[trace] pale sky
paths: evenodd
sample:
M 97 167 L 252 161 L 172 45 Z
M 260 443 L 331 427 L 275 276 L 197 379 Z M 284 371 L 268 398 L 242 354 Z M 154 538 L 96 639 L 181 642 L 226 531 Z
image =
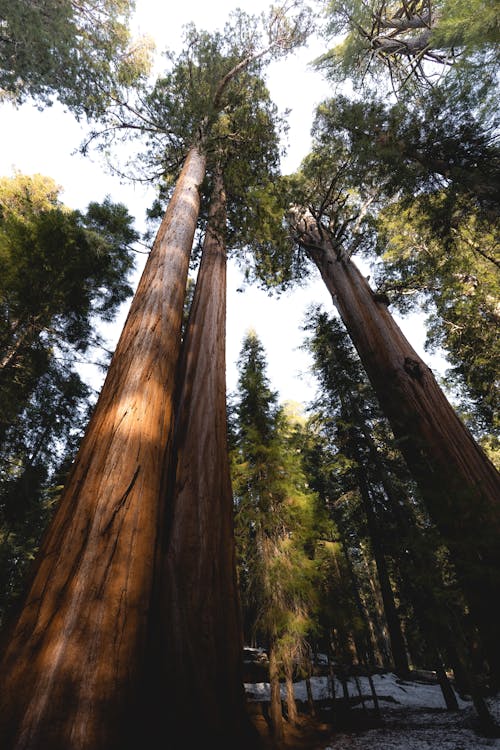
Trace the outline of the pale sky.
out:
M 71 208 L 84 210 L 90 201 L 103 201 L 107 194 L 116 202 L 123 202 L 136 220 L 136 226 L 142 230 L 145 211 L 154 198 L 154 190 L 123 183 L 107 173 L 96 157 L 83 159 L 76 151 L 86 131 L 58 105 L 39 111 L 28 103 L 16 109 L 7 103 L 0 107 L 1 138 L 0 151 L 0 175 L 10 175 L 14 169 L 26 174 L 39 173 L 53 178 L 63 187 L 62 200 Z M 272 388 L 279 391 L 280 399 L 304 402 L 314 397 L 315 381 L 307 372 L 311 362 L 309 356 L 297 349 L 303 342 L 302 326 L 306 308 L 312 303 L 321 303 L 327 311 L 333 311 L 333 304 L 324 284 L 316 271 L 313 281 L 306 287 L 276 298 L 256 289 L 247 289 L 242 293 L 236 291 L 241 285 L 237 270 L 231 264 L 228 275 L 227 369 L 228 392 L 234 390 L 237 380 L 236 362 L 247 329 L 254 328 L 265 349 L 268 365 L 267 372 Z M 308 68 L 308 63 L 324 48 L 316 41 L 306 48 L 270 66 L 267 81 L 273 100 L 281 112 L 290 108 L 287 157 L 283 160 L 283 171 L 288 174 L 295 170 L 309 150 L 311 124 L 315 107 L 331 93 L 320 74 Z M 138 32 L 153 35 L 158 50 L 175 49 L 180 43 L 183 24 L 193 20 L 198 28 L 210 31 L 222 28 L 230 11 L 238 7 L 253 15 L 270 7 L 266 0 L 242 0 L 238 3 L 226 0 L 210 3 L 203 0 L 183 0 L 177 3 L 159 3 L 155 0 L 137 0 L 135 23 Z M 420 326 L 404 322 L 402 327 L 415 349 L 433 366 L 422 349 L 424 334 Z M 110 348 L 115 348 L 130 302 L 125 305 L 116 324 L 110 330 Z M 142 256 L 139 256 L 139 274 L 143 266 Z

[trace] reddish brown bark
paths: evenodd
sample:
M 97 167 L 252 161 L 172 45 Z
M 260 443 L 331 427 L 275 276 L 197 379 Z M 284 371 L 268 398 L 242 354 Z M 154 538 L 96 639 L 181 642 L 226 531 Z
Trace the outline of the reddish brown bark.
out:
M 282 711 L 281 686 L 280 681 L 279 667 L 276 649 L 276 644 L 272 638 L 268 650 L 269 660 L 270 703 L 269 708 L 270 728 L 273 740 L 279 748 L 284 739 L 284 721 Z
M 27 598 L 12 631 L 0 667 L 0 733 L 3 750 L 111 750 L 133 746 L 131 739 L 140 720 L 136 710 L 142 692 L 155 552 L 163 506 L 160 490 L 162 467 L 168 466 L 171 441 L 174 380 L 180 345 L 180 332 L 190 253 L 199 210 L 199 187 L 205 173 L 205 157 L 194 147 L 186 161 L 145 268 L 98 401 L 55 516 L 42 545 Z
M 293 664 L 290 658 L 285 661 L 285 677 L 286 695 L 287 717 L 288 722 L 295 726 L 298 725 L 298 710 L 295 695 L 293 677 Z
M 500 600 L 500 475 L 450 405 L 430 370 L 413 349 L 390 314 L 385 303 L 377 299 L 364 277 L 350 260 L 339 258 L 333 245 L 324 233 L 320 233 L 312 220 L 305 217 L 297 227 L 297 236 L 318 268 L 349 333 L 386 416 L 389 420 L 401 450 L 426 502 L 429 512 L 449 549 L 473 619 L 480 631 L 490 665 L 495 673 L 500 677 L 500 652 L 494 619 L 491 615 L 491 603 Z
M 174 446 L 177 462 L 173 484 L 171 512 L 167 521 L 162 591 L 163 607 L 167 701 L 170 716 L 168 731 L 170 736 L 182 736 L 182 748 L 190 748 L 209 743 L 218 748 L 243 747 L 251 725 L 247 717 L 243 681 L 243 646 L 236 572 L 233 526 L 233 502 L 227 442 L 225 362 L 226 314 L 225 194 L 221 175 L 216 172 L 210 205 L 208 226 L 179 368 Z

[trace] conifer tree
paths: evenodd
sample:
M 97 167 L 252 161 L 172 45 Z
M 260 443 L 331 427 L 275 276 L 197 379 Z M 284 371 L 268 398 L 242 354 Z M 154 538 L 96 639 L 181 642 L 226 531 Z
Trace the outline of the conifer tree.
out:
M 311 616 L 314 599 L 313 585 L 314 563 L 307 554 L 308 529 L 312 528 L 315 498 L 308 489 L 297 452 L 290 439 L 286 416 L 277 401 L 277 393 L 271 390 L 266 373 L 265 352 L 255 332 L 249 331 L 244 341 L 239 360 L 239 377 L 232 418 L 232 468 L 239 578 L 248 638 L 254 636 L 268 648 L 271 691 L 270 717 L 275 741 L 283 739 L 283 721 L 281 707 L 280 675 L 286 676 L 288 712 L 292 722 L 296 719 L 292 676 L 303 651 L 306 637 L 311 625 Z
M 60 202 L 60 189 L 50 178 L 16 174 L 0 180 L 0 261 L 3 271 L 0 283 L 0 497 L 2 576 L 0 591 L 0 620 L 20 592 L 27 567 L 35 552 L 58 497 L 54 487 L 60 485 L 86 424 L 92 393 L 76 371 L 76 363 L 84 359 L 102 360 L 102 341 L 95 331 L 95 322 L 112 320 L 119 306 L 133 293 L 127 278 L 133 267 L 133 245 L 138 237 L 126 208 L 107 199 L 101 204 L 91 203 L 85 212 L 71 210 Z

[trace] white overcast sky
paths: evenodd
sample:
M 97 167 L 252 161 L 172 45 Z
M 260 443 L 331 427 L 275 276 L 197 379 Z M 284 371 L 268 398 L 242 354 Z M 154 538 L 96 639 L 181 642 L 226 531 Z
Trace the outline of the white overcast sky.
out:
M 84 210 L 90 201 L 101 201 L 108 195 L 116 202 L 123 202 L 136 220 L 137 229 L 142 229 L 145 211 L 154 198 L 154 190 L 121 182 L 107 173 L 96 157 L 91 160 L 75 153 L 86 131 L 58 105 L 40 111 L 28 104 L 15 108 L 8 103 L 0 106 L 0 175 L 11 175 L 14 169 L 26 174 L 39 173 L 54 178 L 63 189 L 62 200 L 71 208 Z M 312 303 L 321 303 L 327 311 L 333 311 L 332 300 L 318 274 L 306 287 L 276 298 L 249 287 L 242 293 L 235 290 L 241 286 L 237 270 L 231 264 L 228 275 L 227 370 L 228 391 L 235 390 L 237 379 L 236 361 L 247 329 L 255 329 L 265 349 L 268 365 L 267 372 L 272 388 L 279 391 L 280 399 L 305 402 L 313 397 L 316 385 L 314 379 L 308 373 L 311 361 L 307 354 L 299 349 L 303 342 L 302 327 L 306 308 Z M 320 74 L 309 69 L 308 64 L 322 48 L 317 41 L 293 55 L 270 66 L 267 81 L 273 99 L 281 112 L 290 108 L 287 155 L 282 164 L 285 174 L 294 171 L 308 152 L 312 119 L 315 106 L 331 93 Z M 156 0 L 137 0 L 134 26 L 138 32 L 154 36 L 158 50 L 179 48 L 183 24 L 193 21 L 198 28 L 208 30 L 222 29 L 230 11 L 238 7 L 254 15 L 270 6 L 265 0 L 218 0 L 214 3 L 203 0 L 185 0 L 175 3 L 160 3 Z M 421 326 L 406 321 L 402 326 L 415 349 L 434 367 L 422 350 L 424 336 Z M 115 348 L 130 302 L 124 306 L 116 324 L 110 330 L 110 347 Z

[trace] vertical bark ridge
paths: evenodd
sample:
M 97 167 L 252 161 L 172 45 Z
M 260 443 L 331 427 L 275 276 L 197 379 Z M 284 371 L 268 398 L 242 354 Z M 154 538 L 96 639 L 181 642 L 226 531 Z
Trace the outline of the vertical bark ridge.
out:
M 218 748 L 241 747 L 249 726 L 245 708 L 242 669 L 242 635 L 236 574 L 233 526 L 233 502 L 227 444 L 225 362 L 226 300 L 225 197 L 221 173 L 215 173 L 207 231 L 183 348 L 179 371 L 174 448 L 177 460 L 173 489 L 173 514 L 168 530 L 168 541 L 164 567 L 165 579 L 167 652 L 165 659 L 173 692 L 168 697 L 172 718 L 168 732 L 175 728 L 182 732 L 183 748 L 196 747 L 200 739 L 214 741 Z

